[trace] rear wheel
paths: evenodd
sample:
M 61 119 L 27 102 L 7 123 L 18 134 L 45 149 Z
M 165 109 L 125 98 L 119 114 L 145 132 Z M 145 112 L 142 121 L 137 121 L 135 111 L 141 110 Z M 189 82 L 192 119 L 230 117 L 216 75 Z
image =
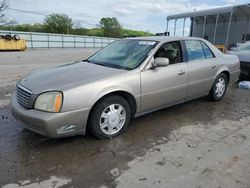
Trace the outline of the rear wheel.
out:
M 91 113 L 89 125 L 92 133 L 96 138 L 102 139 L 111 138 L 116 136 L 125 130 L 130 120 L 131 116 L 131 112 L 130 107 L 127 101 L 123 98 L 119 96 L 109 96 L 96 104 L 93 109 Z
M 226 75 L 224 73 L 220 73 L 222 74 L 218 75 L 214 82 L 209 94 L 210 98 L 214 101 L 218 101 L 222 99 L 224 96 L 226 92 L 228 83 L 228 79 Z

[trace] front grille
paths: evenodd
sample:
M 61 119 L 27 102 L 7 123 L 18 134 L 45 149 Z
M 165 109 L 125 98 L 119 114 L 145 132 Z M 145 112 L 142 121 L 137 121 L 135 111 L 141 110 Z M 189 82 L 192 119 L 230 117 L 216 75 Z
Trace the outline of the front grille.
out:
M 17 93 L 17 99 L 18 103 L 27 108 L 31 107 L 30 106 L 30 101 L 32 94 L 33 93 L 29 90 L 23 87 L 24 86 L 17 85 L 17 90 L 16 95 Z
M 245 62 L 241 61 L 240 63 L 241 75 L 244 76 L 249 76 L 250 78 L 250 62 Z
M 250 62 L 245 62 L 241 61 L 240 63 L 242 71 L 243 70 L 248 70 L 249 72 L 250 68 Z

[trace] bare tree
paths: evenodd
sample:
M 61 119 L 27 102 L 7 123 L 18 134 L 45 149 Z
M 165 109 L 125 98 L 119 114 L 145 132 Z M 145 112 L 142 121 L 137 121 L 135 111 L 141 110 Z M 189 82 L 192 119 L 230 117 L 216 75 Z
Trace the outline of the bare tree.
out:
M 10 21 L 6 18 L 5 11 L 8 7 L 8 1 L 6 0 L 0 0 L 0 26 L 8 25 L 12 23 L 12 21 Z

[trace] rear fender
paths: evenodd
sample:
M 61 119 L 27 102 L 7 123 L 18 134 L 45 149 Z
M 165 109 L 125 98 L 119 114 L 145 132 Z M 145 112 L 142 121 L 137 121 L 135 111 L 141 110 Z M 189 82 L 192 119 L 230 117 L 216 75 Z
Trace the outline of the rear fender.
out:
M 213 76 L 213 81 L 210 86 L 211 89 L 213 85 L 213 84 L 215 81 L 215 80 L 218 76 L 219 75 L 223 72 L 228 72 L 230 74 L 229 68 L 227 66 L 223 66 L 219 68 L 216 73 L 214 77 Z

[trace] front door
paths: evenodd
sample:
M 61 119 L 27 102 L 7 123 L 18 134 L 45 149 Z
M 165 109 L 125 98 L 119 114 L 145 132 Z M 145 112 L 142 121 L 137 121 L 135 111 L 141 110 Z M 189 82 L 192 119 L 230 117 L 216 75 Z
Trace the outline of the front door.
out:
M 187 91 L 188 73 L 187 63 L 183 61 L 182 49 L 180 41 L 176 41 L 163 44 L 154 56 L 154 59 L 158 57 L 164 57 L 169 59 L 170 65 L 163 67 L 158 67 L 141 72 L 141 112 L 152 110 L 166 106 L 186 99 L 187 95 Z

